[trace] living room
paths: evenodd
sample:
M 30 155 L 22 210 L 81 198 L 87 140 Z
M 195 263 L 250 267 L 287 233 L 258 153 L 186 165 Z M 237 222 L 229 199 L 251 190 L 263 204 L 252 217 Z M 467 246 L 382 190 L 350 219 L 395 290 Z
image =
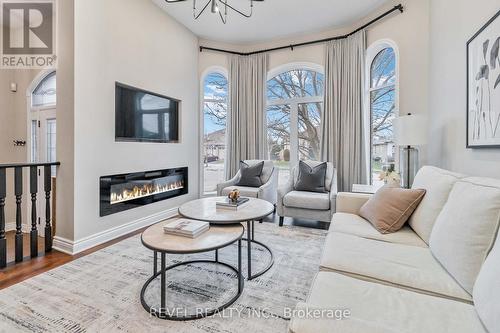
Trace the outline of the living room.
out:
M 500 7 L 497 1 L 405 0 L 300 1 L 280 0 L 74 0 L 20 1 L 2 0 L 2 55 L 0 81 L 0 332 L 146 331 L 225 332 L 500 332 L 499 273 L 500 241 L 496 240 L 500 222 L 500 56 Z

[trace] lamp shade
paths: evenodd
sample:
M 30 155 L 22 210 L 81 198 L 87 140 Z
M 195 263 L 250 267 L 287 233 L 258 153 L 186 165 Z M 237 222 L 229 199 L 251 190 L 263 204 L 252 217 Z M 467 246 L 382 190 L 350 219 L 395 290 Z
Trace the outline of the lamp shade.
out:
M 397 144 L 400 146 L 412 146 L 425 145 L 427 142 L 427 126 L 426 117 L 419 115 L 408 115 L 406 116 L 401 116 L 393 120 L 393 124 L 394 128 L 396 145 Z

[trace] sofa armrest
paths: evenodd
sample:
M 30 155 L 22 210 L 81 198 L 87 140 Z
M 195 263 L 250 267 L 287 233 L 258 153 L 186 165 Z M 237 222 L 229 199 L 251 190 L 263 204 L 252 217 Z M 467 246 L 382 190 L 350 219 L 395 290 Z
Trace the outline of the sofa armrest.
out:
M 259 188 L 259 192 L 258 197 L 269 202 L 273 204 L 276 204 L 277 200 L 278 180 L 279 175 L 279 171 L 278 169 L 274 167 L 272 171 L 271 175 L 267 183 L 263 185 Z
M 372 196 L 372 194 L 356 193 L 342 192 L 337 194 L 336 201 L 336 212 L 358 214 L 360 209 Z
M 223 189 L 231 186 L 235 186 L 240 181 L 241 175 L 239 171 L 238 172 L 232 179 L 231 179 L 225 182 L 218 184 L 217 185 L 217 194 L 218 196 L 222 196 L 222 193 Z
M 293 177 L 293 173 L 291 173 L 289 181 L 285 184 L 279 187 L 277 193 L 277 212 L 279 216 L 284 216 L 284 208 L 283 199 L 289 192 L 293 191 L 294 187 Z

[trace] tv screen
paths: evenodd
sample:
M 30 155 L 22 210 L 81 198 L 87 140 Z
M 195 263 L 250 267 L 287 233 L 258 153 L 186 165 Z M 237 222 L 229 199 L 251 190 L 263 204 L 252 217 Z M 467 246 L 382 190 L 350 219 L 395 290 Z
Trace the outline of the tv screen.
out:
M 116 141 L 140 142 L 155 142 L 162 143 L 179 141 L 179 105 L 180 101 L 178 100 L 118 83 L 116 83 L 115 112 L 115 137 Z

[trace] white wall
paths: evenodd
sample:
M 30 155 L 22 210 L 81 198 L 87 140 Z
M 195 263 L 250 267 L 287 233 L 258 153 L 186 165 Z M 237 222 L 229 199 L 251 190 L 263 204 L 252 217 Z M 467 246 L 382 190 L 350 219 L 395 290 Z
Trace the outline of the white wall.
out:
M 28 88 L 40 71 L 39 70 L 17 69 L 0 69 L 0 164 L 7 163 L 24 163 L 28 162 L 28 145 L 24 146 L 14 146 L 13 140 L 28 141 L 28 124 L 27 119 L 28 113 L 26 92 Z M 15 223 L 16 215 L 16 209 L 14 191 L 14 172 L 12 168 L 7 171 L 7 194 L 5 210 L 7 229 L 10 231 Z M 28 203 L 30 199 L 28 181 L 29 181 L 28 170 L 25 168 L 23 177 L 24 185 L 22 200 L 22 221 L 26 225 L 31 223 L 28 217 Z M 11 92 L 10 87 L 10 83 L 17 83 L 17 92 Z
M 199 170 L 198 149 L 199 144 L 198 131 L 198 39 L 190 32 L 168 16 L 149 0 L 75 0 L 74 106 L 75 110 L 74 124 L 75 128 L 74 147 L 75 169 L 74 182 L 74 238 L 76 242 L 110 229 L 119 227 L 140 219 L 175 207 L 187 200 L 198 196 L 198 174 Z M 181 144 L 116 143 L 114 135 L 115 116 L 115 81 L 117 81 L 182 100 L 181 109 Z M 189 166 L 189 195 L 184 196 L 101 218 L 99 216 L 99 176 L 183 166 Z
M 430 8 L 430 94 L 429 105 L 430 120 L 429 151 L 429 163 L 468 174 L 500 178 L 500 149 L 466 149 L 466 43 L 500 8 L 499 0 L 483 0 L 479 1 L 461 0 L 432 0 Z

